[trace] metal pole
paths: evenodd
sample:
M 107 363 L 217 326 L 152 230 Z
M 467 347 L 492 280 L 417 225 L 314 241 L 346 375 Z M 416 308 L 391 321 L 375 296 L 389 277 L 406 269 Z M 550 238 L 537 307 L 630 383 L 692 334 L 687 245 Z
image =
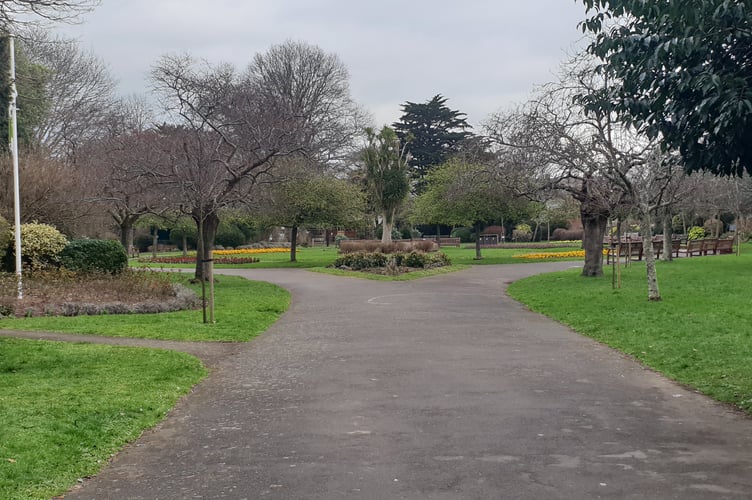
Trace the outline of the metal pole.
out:
M 14 190 L 15 256 L 15 261 L 17 280 L 17 293 L 18 299 L 23 299 L 22 263 L 21 248 L 20 198 L 19 166 L 18 159 L 17 116 L 16 102 L 17 98 L 14 45 L 14 36 L 10 34 L 9 39 L 10 67 L 10 80 L 11 86 L 9 104 L 9 136 L 10 148 L 13 164 Z

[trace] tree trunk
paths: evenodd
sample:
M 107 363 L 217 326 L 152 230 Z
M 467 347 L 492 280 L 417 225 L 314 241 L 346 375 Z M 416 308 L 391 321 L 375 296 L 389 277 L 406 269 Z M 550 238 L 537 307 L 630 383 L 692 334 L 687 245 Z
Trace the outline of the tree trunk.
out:
M 476 252 L 475 260 L 480 260 L 482 259 L 481 250 L 481 237 L 480 235 L 481 227 L 480 223 L 479 223 L 475 225 L 476 242 L 475 240 L 475 254 Z
M 648 301 L 661 301 L 661 297 L 658 286 L 658 282 L 655 259 L 653 250 L 651 220 L 650 212 L 648 207 L 642 207 L 642 214 L 641 221 L 643 245 L 643 253 L 645 258 L 648 290 Z
M 392 231 L 394 223 L 394 210 L 390 213 L 384 212 L 382 220 L 382 234 L 381 243 L 392 243 Z
M 219 224 L 219 216 L 215 213 L 211 212 L 203 214 L 203 221 L 201 221 L 201 212 L 195 210 L 192 216 L 197 226 L 197 250 L 195 274 L 195 279 L 204 280 L 203 265 L 207 260 L 211 258 L 214 242 Z
M 187 255 L 187 233 L 185 232 L 183 232 L 182 239 L 182 254 L 185 258 Z
M 297 247 L 298 225 L 293 225 L 291 229 L 291 235 L 290 242 L 291 240 L 290 253 L 290 262 L 297 262 L 296 257 Z
M 130 217 L 126 216 L 118 222 L 118 225 L 120 233 L 120 241 L 126 251 L 126 252 L 130 252 L 133 243 L 131 230 L 133 225 L 133 223 Z
M 605 235 L 608 221 L 608 217 L 604 214 L 600 213 L 589 213 L 583 206 L 581 209 L 581 219 L 583 227 L 583 247 L 585 251 L 585 261 L 582 273 L 582 276 L 589 277 L 603 276 L 603 242 Z
M 152 257 L 156 259 L 157 255 L 158 245 L 158 229 L 155 225 L 152 229 Z
M 440 230 L 441 226 L 440 224 L 436 224 L 436 243 L 438 248 L 441 248 L 440 235 Z
M 672 241 L 673 237 L 672 220 L 671 212 L 667 209 L 664 213 L 663 222 L 663 251 L 660 260 L 668 262 L 672 261 L 673 258 L 672 253 Z

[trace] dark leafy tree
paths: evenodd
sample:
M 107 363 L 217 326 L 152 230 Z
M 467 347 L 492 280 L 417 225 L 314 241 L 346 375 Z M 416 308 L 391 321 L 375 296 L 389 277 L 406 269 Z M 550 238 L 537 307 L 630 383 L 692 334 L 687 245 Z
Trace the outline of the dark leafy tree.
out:
M 401 106 L 403 114 L 399 121 L 394 123 L 393 127 L 402 143 L 407 149 L 410 155 L 409 164 L 411 176 L 415 183 L 414 190 L 418 193 L 424 189 L 426 176 L 432 168 L 442 164 L 453 154 L 459 151 L 461 143 L 473 135 L 467 130 L 473 127 L 467 124 L 464 113 L 450 109 L 446 104 L 448 99 L 439 94 L 424 103 L 407 102 Z
M 583 30 L 596 35 L 588 50 L 603 61 L 601 68 L 611 85 L 605 94 L 586 99 L 588 107 L 617 112 L 653 138 L 661 138 L 664 147 L 680 152 L 687 171 L 707 171 L 717 175 L 741 176 L 743 172 L 752 173 L 752 11 L 749 2 L 737 0 L 703 0 L 647 2 L 643 0 L 583 0 L 588 16 L 581 26 Z

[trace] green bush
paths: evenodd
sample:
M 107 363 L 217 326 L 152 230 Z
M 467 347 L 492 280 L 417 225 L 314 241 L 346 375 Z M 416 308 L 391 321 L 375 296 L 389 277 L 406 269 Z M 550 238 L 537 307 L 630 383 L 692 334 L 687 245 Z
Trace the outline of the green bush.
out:
M 696 226 L 692 226 L 688 231 L 687 236 L 688 240 L 694 240 L 701 239 L 705 237 L 705 231 L 703 227 Z
M 417 252 L 413 251 L 408 253 L 398 253 L 388 254 L 377 252 L 360 252 L 350 253 L 342 255 L 335 260 L 334 267 L 340 268 L 345 267 L 355 270 L 360 270 L 378 268 L 382 268 L 393 262 L 396 266 L 428 269 L 429 268 L 450 265 L 451 263 L 447 256 L 443 252 L 429 253 Z
M 128 259 L 125 250 L 118 241 L 110 240 L 81 239 L 70 242 L 60 254 L 60 261 L 62 266 L 73 271 L 90 272 L 100 272 L 114 274 L 120 273 L 127 267 Z
M 246 236 L 237 225 L 221 223 L 215 238 L 215 244 L 219 245 L 226 248 L 236 248 L 245 244 L 246 242 Z
M 532 237 L 532 229 L 530 225 L 522 223 L 517 225 L 513 231 L 512 237 L 514 241 L 524 242 L 531 241 Z
M 68 243 L 67 238 L 53 226 L 34 222 L 21 225 L 21 251 L 23 263 L 33 269 L 40 269 L 51 266 L 56 267 L 59 263 L 59 255 Z M 15 249 L 13 244 L 8 244 L 4 262 L 5 270 L 13 271 L 15 258 Z
M 458 227 L 453 230 L 450 234 L 451 237 L 459 237 L 462 243 L 470 243 L 474 241 L 475 237 L 472 228 L 466 227 Z

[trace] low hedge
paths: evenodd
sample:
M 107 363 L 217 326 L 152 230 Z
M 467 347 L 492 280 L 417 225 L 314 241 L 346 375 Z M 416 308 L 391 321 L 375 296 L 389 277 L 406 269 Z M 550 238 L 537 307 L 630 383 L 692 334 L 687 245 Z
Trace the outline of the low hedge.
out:
M 343 254 L 359 252 L 391 254 L 406 253 L 414 251 L 425 252 L 431 252 L 439 249 L 434 241 L 429 240 L 399 241 L 395 241 L 388 243 L 383 243 L 378 240 L 342 240 L 339 246 L 339 252 Z
M 59 257 L 62 266 L 69 270 L 81 272 L 100 272 L 112 274 L 119 274 L 128 266 L 128 257 L 123 247 L 118 241 L 112 240 L 86 239 L 72 240 L 62 251 Z
M 386 267 L 388 265 L 393 265 L 399 267 L 421 268 L 426 269 L 451 265 L 449 258 L 443 252 L 429 253 L 413 251 L 408 253 L 393 253 L 389 254 L 378 252 L 357 252 L 349 253 L 339 256 L 332 265 L 337 268 L 344 268 L 354 270 L 360 270 Z

